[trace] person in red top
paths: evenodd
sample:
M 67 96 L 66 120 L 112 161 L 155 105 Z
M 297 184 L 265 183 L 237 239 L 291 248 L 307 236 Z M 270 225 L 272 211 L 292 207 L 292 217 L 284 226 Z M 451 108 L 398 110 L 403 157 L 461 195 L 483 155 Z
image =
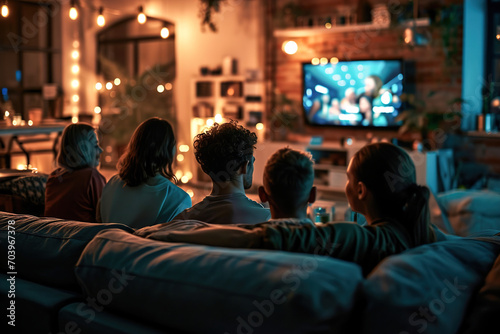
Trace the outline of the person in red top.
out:
M 57 158 L 58 168 L 51 173 L 47 181 L 45 195 L 45 216 L 96 223 L 96 208 L 107 180 L 96 168 L 99 164 L 99 157 L 103 150 L 99 145 L 95 130 L 91 125 L 83 123 L 75 123 L 67 126 L 63 131 L 60 148 Z

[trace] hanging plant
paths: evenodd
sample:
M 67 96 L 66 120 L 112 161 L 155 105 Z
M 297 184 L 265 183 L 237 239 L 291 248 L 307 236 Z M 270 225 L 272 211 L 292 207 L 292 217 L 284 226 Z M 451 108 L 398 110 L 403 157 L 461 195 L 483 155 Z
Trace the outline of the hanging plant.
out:
M 213 14 L 220 12 L 221 5 L 225 0 L 200 0 L 200 14 L 199 14 L 202 19 L 202 29 L 204 29 L 207 25 L 212 32 L 217 32 L 217 27 L 213 20 Z

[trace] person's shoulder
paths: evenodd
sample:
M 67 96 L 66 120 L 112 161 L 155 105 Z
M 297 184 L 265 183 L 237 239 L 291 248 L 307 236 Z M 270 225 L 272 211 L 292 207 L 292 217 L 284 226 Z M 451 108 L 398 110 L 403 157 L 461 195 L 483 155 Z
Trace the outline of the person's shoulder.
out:
M 124 182 L 119 175 L 120 174 L 115 174 L 107 181 L 106 186 L 107 187 L 118 186 L 122 186 L 125 184 Z
M 91 176 L 91 178 L 94 178 L 105 183 L 106 182 L 106 178 L 95 168 L 90 168 L 89 166 L 89 172 Z

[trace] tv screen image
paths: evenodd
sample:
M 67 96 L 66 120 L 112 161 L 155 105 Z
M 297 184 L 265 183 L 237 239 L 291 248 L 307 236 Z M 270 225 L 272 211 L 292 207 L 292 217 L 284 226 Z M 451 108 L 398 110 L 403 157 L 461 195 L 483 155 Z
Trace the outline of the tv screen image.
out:
M 311 125 L 331 125 L 361 127 L 397 127 L 401 124 L 395 121 L 396 116 L 401 112 L 403 104 L 401 100 L 403 91 L 404 75 L 403 60 L 357 60 L 355 61 L 340 61 L 336 63 L 330 63 L 323 65 L 314 65 L 310 63 L 303 63 L 303 106 L 306 119 Z

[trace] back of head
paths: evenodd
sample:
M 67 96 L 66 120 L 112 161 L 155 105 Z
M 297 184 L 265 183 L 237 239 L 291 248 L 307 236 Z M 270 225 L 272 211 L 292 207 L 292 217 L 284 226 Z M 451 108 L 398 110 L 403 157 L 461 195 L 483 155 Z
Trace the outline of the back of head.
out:
M 147 120 L 141 123 L 134 132 L 125 152 L 118 163 L 119 174 L 128 186 L 136 186 L 145 182 L 148 178 L 153 177 L 159 173 L 170 180 L 176 181 L 172 168 L 175 153 L 176 141 L 172 126 L 168 121 L 160 118 L 155 117 Z
M 357 181 L 362 181 L 372 193 L 378 210 L 383 217 L 391 218 L 406 227 L 413 239 L 414 246 L 433 241 L 434 235 L 430 226 L 430 218 L 428 205 L 429 191 L 425 186 L 417 186 L 416 181 L 416 172 L 414 163 L 408 154 L 402 149 L 389 143 L 374 143 L 361 148 L 354 156 L 351 163 L 351 169 Z
M 96 157 L 97 153 L 95 147 L 97 143 L 94 143 L 96 137 L 95 130 L 91 125 L 84 123 L 78 123 L 74 124 L 71 124 L 65 127 L 61 139 L 59 152 L 57 158 L 57 162 L 59 167 L 69 170 L 75 169 L 79 169 L 87 167 L 97 167 Z
M 304 152 L 297 151 L 289 148 L 282 148 L 273 154 L 268 160 L 264 171 L 263 182 L 266 191 L 283 212 L 307 205 L 309 196 L 314 180 L 313 161 L 311 155 Z
M 256 134 L 241 126 L 235 120 L 230 122 L 221 124 L 216 123 L 206 131 L 199 134 L 195 137 L 194 144 L 195 156 L 203 171 L 215 182 L 224 182 L 233 180 L 242 164 L 251 160 L 257 139 Z

